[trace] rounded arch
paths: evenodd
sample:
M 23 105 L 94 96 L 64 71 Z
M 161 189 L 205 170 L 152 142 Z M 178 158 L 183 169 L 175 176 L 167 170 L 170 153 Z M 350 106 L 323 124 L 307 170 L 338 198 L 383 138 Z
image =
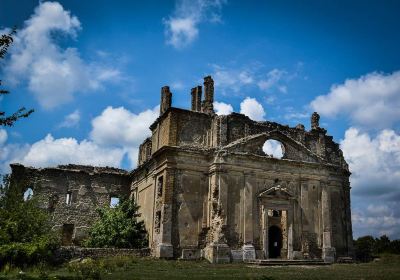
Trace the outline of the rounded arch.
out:
M 262 149 L 265 154 L 274 158 L 278 158 L 279 159 L 284 158 L 285 154 L 285 147 L 283 143 L 281 141 L 270 138 L 264 142 Z

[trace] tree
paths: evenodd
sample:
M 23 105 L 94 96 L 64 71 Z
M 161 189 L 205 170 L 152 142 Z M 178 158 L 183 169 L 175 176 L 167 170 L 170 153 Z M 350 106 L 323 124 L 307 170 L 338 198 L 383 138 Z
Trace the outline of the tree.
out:
M 132 200 L 127 198 L 122 198 L 120 204 L 114 208 L 106 207 L 97 209 L 100 218 L 92 227 L 89 233 L 89 237 L 85 242 L 86 247 L 105 247 L 128 248 L 142 248 L 148 245 L 147 231 L 146 230 L 143 221 L 138 221 L 139 214 L 138 213 L 139 206 Z
M 354 241 L 356 258 L 361 261 L 366 262 L 372 260 L 372 255 L 375 243 L 375 239 L 371 236 L 363 236 Z
M 390 251 L 391 243 L 390 239 L 385 235 L 384 235 L 379 238 L 380 239 L 376 238 L 375 240 L 374 249 L 374 253 L 376 254 L 387 253 Z
M 5 111 L 0 111 L 0 126 L 12 126 L 18 119 L 27 117 L 32 113 L 35 111 L 32 109 L 28 110 L 24 107 L 22 107 L 12 114 L 7 116 Z M 11 32 L 7 34 L 2 34 L 0 38 L 0 59 L 4 59 L 8 49 L 13 42 L 13 37 L 16 33 L 16 29 L 14 27 Z M 9 94 L 9 90 L 2 89 L 0 88 L 0 96 Z M 2 81 L 0 79 L 0 87 L 1 85 Z
M 54 232 L 51 231 L 50 220 L 49 216 L 46 210 L 39 207 L 39 203 L 34 196 L 25 201 L 23 195 L 24 191 L 23 186 L 12 184 L 8 175 L 3 177 L 3 181 L 0 185 L 0 267 L 8 262 L 17 265 L 28 264 L 40 261 L 46 261 L 51 260 L 52 252 L 59 246 L 59 242 Z

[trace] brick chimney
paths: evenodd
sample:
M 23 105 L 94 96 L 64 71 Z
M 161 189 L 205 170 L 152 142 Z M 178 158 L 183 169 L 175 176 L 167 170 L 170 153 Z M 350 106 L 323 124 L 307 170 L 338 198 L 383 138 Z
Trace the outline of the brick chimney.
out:
M 202 92 L 202 88 L 201 86 L 197 86 L 197 87 L 191 89 L 191 109 L 192 111 L 196 111 L 201 112 L 201 106 Z
M 203 78 L 205 79 L 204 80 L 205 98 L 202 104 L 202 111 L 209 114 L 214 114 L 213 106 L 214 98 L 214 82 L 211 76 L 207 76 Z
M 169 86 L 165 86 L 161 88 L 161 94 L 160 111 L 160 115 L 161 115 L 171 107 L 172 101 L 172 94 L 170 91 Z

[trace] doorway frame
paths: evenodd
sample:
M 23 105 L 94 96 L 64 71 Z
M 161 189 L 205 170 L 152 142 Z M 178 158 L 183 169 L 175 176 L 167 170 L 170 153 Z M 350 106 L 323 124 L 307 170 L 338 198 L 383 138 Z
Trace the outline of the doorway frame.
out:
M 287 219 L 286 218 L 287 240 L 287 252 L 286 259 L 293 259 L 293 225 L 294 221 L 293 219 L 294 198 L 286 189 L 279 186 L 275 187 L 272 187 L 262 192 L 258 196 L 258 200 L 260 207 L 261 215 L 261 226 L 262 246 L 264 258 L 267 259 L 269 258 L 268 237 L 268 231 L 269 227 L 268 222 L 268 210 L 273 210 L 286 211 Z

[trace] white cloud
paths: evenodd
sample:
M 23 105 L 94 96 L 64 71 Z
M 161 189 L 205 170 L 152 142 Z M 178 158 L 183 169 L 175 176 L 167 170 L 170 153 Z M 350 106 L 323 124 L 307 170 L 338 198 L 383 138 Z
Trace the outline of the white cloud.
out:
M 351 127 L 345 133 L 345 137 L 340 144 L 347 162 L 352 173 L 351 180 L 354 192 L 386 195 L 391 192 L 400 192 L 400 136 L 395 131 L 386 129 L 379 132 L 375 138 L 371 138 L 367 133 L 362 133 L 359 129 Z
M 37 167 L 55 166 L 59 164 L 66 164 L 71 163 L 100 166 L 110 166 L 119 167 L 124 154 L 123 149 L 115 148 L 102 147 L 91 141 L 84 140 L 80 142 L 73 138 L 64 138 L 54 139 L 52 135 L 48 134 L 45 138 L 33 144 L 30 148 L 28 153 L 22 158 L 20 162 L 25 165 L 31 165 Z
M 227 104 L 222 102 L 214 102 L 213 105 L 217 115 L 228 115 L 232 113 L 233 112 L 233 108 L 231 104 Z
M 137 146 L 147 137 L 151 135 L 149 127 L 159 115 L 159 107 L 157 106 L 151 110 L 149 109 L 138 114 L 133 113 L 123 107 L 114 108 L 112 107 L 108 107 L 98 116 L 92 120 L 92 126 L 93 128 L 90 134 L 90 137 L 93 141 L 102 145 L 115 145 L 129 147 Z
M 400 211 L 395 209 L 400 209 L 400 135 L 393 130 L 387 129 L 379 131 L 375 137 L 371 137 L 368 133 L 360 131 L 359 129 L 352 127 L 346 131 L 344 139 L 340 143 L 346 160 L 352 173 L 350 179 L 352 188 L 353 208 L 353 224 L 357 236 L 372 234 L 376 236 L 387 234 L 391 236 L 400 237 Z
M 263 121 L 266 114 L 262 105 L 254 98 L 247 97 L 241 102 L 240 107 L 240 113 L 244 114 L 250 118 L 251 119 L 257 121 Z
M 283 154 L 283 152 L 281 144 L 279 141 L 274 140 L 270 139 L 272 140 L 268 140 L 264 143 L 263 148 L 262 148 L 265 154 L 273 156 L 275 158 L 282 158 Z
M 10 172 L 9 163 L 20 163 L 37 167 L 45 167 L 71 163 L 88 165 L 121 167 L 124 156 L 127 155 L 132 168 L 136 167 L 138 154 L 138 147 L 145 138 L 151 135 L 149 127 L 158 116 L 159 110 L 158 106 L 153 109 L 146 110 L 138 114 L 134 114 L 122 107 L 116 108 L 108 107 L 98 116 L 92 120 L 92 129 L 90 135 L 90 140 L 86 139 L 79 141 L 74 138 L 61 138 L 55 139 L 50 133 L 43 139 L 31 144 L 7 144 L 7 134 L 5 130 L 0 129 L 0 172 L 5 173 Z
M 116 108 L 108 107 L 97 117 L 92 120 L 92 130 L 89 137 L 96 143 L 107 146 L 114 146 L 123 148 L 127 153 L 131 163 L 131 167 L 135 167 L 137 163 L 138 147 L 145 138 L 150 136 L 151 134 L 149 127 L 156 119 L 159 115 L 159 106 L 154 107 L 156 108 L 146 110 L 138 114 L 135 114 L 122 107 Z
M 277 69 L 273 69 L 267 73 L 266 77 L 260 80 L 259 80 L 257 84 L 260 90 L 267 91 L 271 89 L 273 87 L 277 86 L 277 88 L 280 92 L 284 93 L 288 92 L 286 86 L 277 84 L 287 75 L 287 71 Z
M 173 15 L 168 18 L 163 20 L 165 27 L 166 43 L 178 49 L 184 48 L 189 45 L 195 40 L 196 40 L 199 34 L 199 24 L 203 22 L 220 22 L 220 12 L 223 5 L 227 1 L 221 0 L 178 0 Z
M 400 119 L 400 70 L 391 74 L 386 74 L 374 72 L 361 77 L 357 79 L 348 79 L 342 84 L 332 86 L 330 92 L 326 95 L 319 96 L 311 102 L 311 107 L 319 112 L 323 116 L 333 117 L 343 114 L 349 116 L 353 124 L 362 126 L 369 129 L 373 128 L 380 129 L 390 127 Z
M 79 110 L 76 110 L 70 114 L 66 116 L 65 117 L 62 123 L 59 124 L 60 129 L 61 128 L 63 127 L 67 128 L 74 127 L 78 125 L 80 120 L 80 114 Z
M 72 16 L 69 11 L 67 11 L 57 2 L 41 2 L 29 20 L 25 21 L 23 28 L 16 33 L 14 43 L 10 49 L 10 58 L 6 65 L 5 73 L 9 82 L 16 84 L 22 81 L 27 83 L 28 88 L 34 95 L 41 106 L 46 109 L 50 109 L 69 102 L 73 99 L 76 92 L 80 92 L 99 89 L 103 82 L 111 80 L 120 74 L 116 69 L 106 67 L 87 62 L 82 60 L 78 51 L 74 48 L 68 48 L 64 49 L 57 45 L 53 35 L 59 33 L 76 39 L 77 33 L 81 28 L 80 22 L 76 16 Z

